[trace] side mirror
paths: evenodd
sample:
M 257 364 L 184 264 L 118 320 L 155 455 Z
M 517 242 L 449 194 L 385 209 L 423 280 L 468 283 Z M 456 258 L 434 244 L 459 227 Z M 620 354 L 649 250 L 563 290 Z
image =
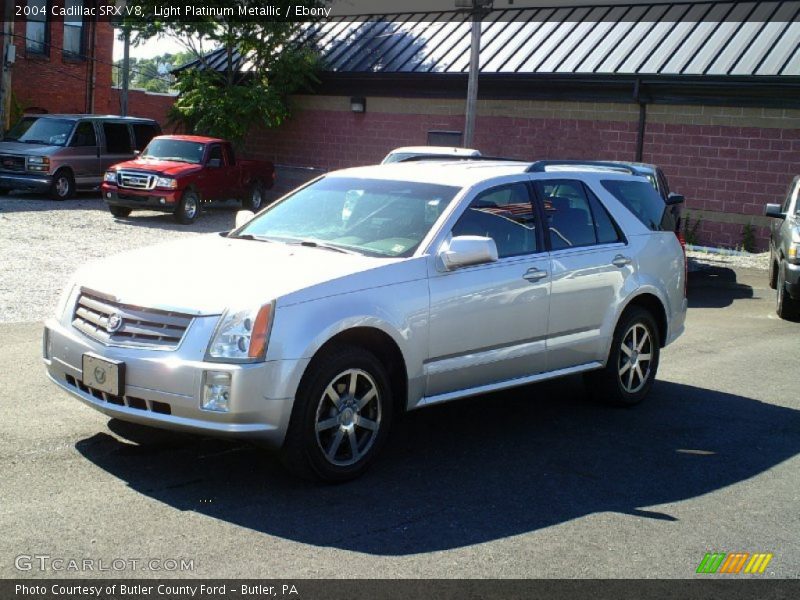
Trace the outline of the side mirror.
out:
M 133 153 L 134 156 L 137 157 L 140 155 L 141 151 L 139 150 L 134 150 Z
M 222 162 L 221 159 L 217 158 L 212 158 L 214 159 L 209 159 L 207 166 L 213 168 L 218 168 L 222 166 Z
M 235 222 L 235 228 L 237 229 L 241 227 L 253 219 L 256 213 L 248 210 L 241 210 L 236 213 Z
M 765 216 L 770 217 L 784 219 L 787 217 L 782 211 L 782 207 L 780 204 L 772 203 L 768 203 L 765 207 L 764 212 Z
M 668 196 L 666 200 L 666 205 L 671 206 L 678 205 L 683 203 L 685 199 L 684 195 L 671 192 Z
M 444 266 L 448 271 L 467 266 L 494 262 L 498 260 L 498 251 L 493 238 L 477 236 L 458 236 L 452 238 L 449 244 L 445 244 L 439 252 L 439 256 Z

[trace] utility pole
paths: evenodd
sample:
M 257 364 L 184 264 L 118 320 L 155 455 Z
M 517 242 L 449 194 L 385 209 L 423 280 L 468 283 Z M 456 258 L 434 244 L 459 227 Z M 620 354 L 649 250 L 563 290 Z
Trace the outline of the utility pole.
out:
M 464 135 L 463 142 L 463 147 L 471 147 L 473 143 L 477 104 L 480 53 L 481 23 L 483 17 L 493 9 L 493 0 L 456 0 L 456 8 L 466 8 L 470 9 L 472 22 L 471 29 L 470 65 L 468 81 Z
M 121 100 L 120 105 L 121 116 L 128 116 L 128 102 L 129 82 L 130 60 L 129 54 L 130 48 L 130 27 L 126 25 L 123 25 L 124 41 L 124 46 L 123 61 L 121 77 Z
M 0 63 L 0 139 L 10 125 L 11 97 L 11 66 L 14 61 L 16 49 L 13 44 L 14 2 L 6 0 L 4 4 L 0 49 L 1 58 Z

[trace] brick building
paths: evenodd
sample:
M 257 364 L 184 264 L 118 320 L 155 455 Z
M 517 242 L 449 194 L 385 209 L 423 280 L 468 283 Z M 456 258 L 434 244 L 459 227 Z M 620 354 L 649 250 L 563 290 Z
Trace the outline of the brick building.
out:
M 566 158 L 640 160 L 662 165 L 674 189 L 684 194 L 692 222 L 700 221 L 696 242 L 731 247 L 742 245 L 745 225 L 752 225 L 759 247 L 765 247 L 767 221 L 762 215 L 764 204 L 780 199 L 793 175 L 800 171 L 800 2 L 686 2 L 662 4 L 496 10 L 483 17 L 480 59 L 481 74 L 474 146 L 487 154 L 529 159 Z M 464 14 L 446 12 L 417 15 L 404 14 L 328 22 L 308 29 L 309 36 L 319 48 L 326 65 L 316 94 L 295 97 L 295 117 L 278 129 L 255 131 L 247 140 L 246 153 L 282 164 L 330 169 L 377 162 L 393 147 L 447 140 L 457 146 L 463 126 L 469 53 L 469 25 Z M 366 112 L 351 111 L 351 97 L 366 98 Z
M 52 16 L 51 8 L 77 6 L 92 0 L 27 0 L 27 6 L 46 13 L 14 21 L 13 42 L 16 47 L 16 60 L 11 70 L 12 114 L 24 112 L 71 113 L 95 113 L 106 114 L 118 112 L 118 104 L 113 104 L 111 96 L 112 74 L 112 60 L 114 32 L 110 23 L 87 17 L 74 21 Z

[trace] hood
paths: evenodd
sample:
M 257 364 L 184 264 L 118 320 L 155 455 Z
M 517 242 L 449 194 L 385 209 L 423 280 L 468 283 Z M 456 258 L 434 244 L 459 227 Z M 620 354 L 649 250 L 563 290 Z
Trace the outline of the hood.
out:
M 65 147 L 45 144 L 37 144 L 12 141 L 0 141 L 0 154 L 11 154 L 31 156 L 46 156 L 51 155 L 63 149 Z
M 225 238 L 217 234 L 208 234 L 185 240 L 152 246 L 124 253 L 94 262 L 80 269 L 75 277 L 75 284 L 115 297 L 118 301 L 143 307 L 177 311 L 197 315 L 221 314 L 228 307 L 246 308 L 274 300 L 318 284 L 400 261 L 340 253 L 318 248 L 289 245 L 279 243 Z
M 132 169 L 140 171 L 175 177 L 195 172 L 202 170 L 202 165 L 174 161 L 158 160 L 136 158 L 135 159 L 113 165 L 115 170 Z

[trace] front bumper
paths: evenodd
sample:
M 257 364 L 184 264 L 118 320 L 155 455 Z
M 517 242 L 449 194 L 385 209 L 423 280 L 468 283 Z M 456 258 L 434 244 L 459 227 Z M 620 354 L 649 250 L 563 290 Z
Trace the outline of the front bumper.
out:
M 800 264 L 794 264 L 787 262 L 785 264 L 785 288 L 789 295 L 794 299 L 800 299 Z
M 48 377 L 58 386 L 91 407 L 109 416 L 126 421 L 163 428 L 219 436 L 256 439 L 276 447 L 281 446 L 287 429 L 297 387 L 309 360 L 281 360 L 250 364 L 229 364 L 204 361 L 205 348 L 218 317 L 195 317 L 177 351 L 172 351 L 106 346 L 87 337 L 70 326 L 51 320 L 45 324 L 43 351 Z M 85 353 L 92 353 L 107 359 L 125 362 L 125 383 L 122 397 L 111 396 L 83 384 L 82 358 Z M 217 412 L 200 409 L 205 371 L 225 371 L 231 374 L 230 412 Z
M 141 190 L 123 189 L 103 183 L 101 187 L 102 195 L 108 205 L 134 209 L 142 209 L 165 212 L 174 212 L 180 199 L 181 191 L 154 190 Z
M 0 172 L 0 188 L 5 189 L 10 189 L 44 193 L 50 190 L 52 183 L 52 176 L 45 174 L 32 174 L 22 173 Z

